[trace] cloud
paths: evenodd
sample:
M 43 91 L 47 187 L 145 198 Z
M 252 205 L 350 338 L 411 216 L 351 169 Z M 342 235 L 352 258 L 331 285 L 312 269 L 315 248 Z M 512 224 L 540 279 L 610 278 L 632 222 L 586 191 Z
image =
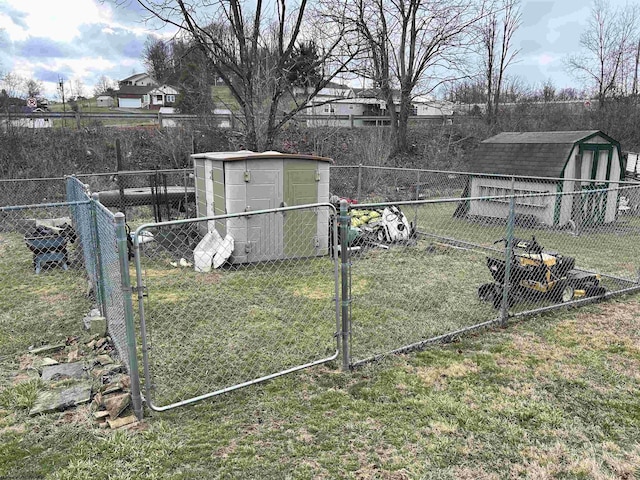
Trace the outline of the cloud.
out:
M 26 40 L 13 43 L 16 51 L 18 55 L 28 58 L 60 58 L 71 57 L 76 53 L 76 49 L 70 44 L 61 42 L 53 41 L 47 38 L 39 37 L 30 37 Z
M 537 56 L 537 63 L 542 66 L 545 66 L 550 64 L 556 61 L 558 59 L 554 56 L 546 53 Z

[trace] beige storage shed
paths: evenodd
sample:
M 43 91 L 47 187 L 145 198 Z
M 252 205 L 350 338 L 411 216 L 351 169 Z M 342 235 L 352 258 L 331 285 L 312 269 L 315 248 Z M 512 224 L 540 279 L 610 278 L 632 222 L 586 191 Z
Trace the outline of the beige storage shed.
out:
M 197 213 L 199 217 L 263 210 L 280 207 L 329 202 L 329 166 L 332 161 L 328 158 L 307 155 L 287 154 L 271 151 L 260 153 L 243 150 L 235 152 L 213 152 L 193 154 L 195 177 Z M 329 211 L 326 207 L 281 213 L 259 214 L 210 222 L 206 228 L 210 231 L 215 228 L 222 238 L 229 234 L 234 238 L 234 249 L 230 259 L 231 263 L 244 263 L 324 255 L 328 254 Z

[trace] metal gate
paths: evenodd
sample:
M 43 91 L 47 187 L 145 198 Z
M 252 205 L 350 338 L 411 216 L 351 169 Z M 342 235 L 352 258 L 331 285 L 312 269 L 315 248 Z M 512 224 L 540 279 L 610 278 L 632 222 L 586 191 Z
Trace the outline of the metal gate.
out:
M 145 401 L 152 410 L 162 411 L 188 404 L 336 359 L 338 355 L 340 338 L 339 279 L 337 247 L 337 217 L 335 208 L 329 203 L 287 207 L 202 218 L 143 224 L 131 235 L 134 247 L 136 275 L 134 302 L 137 297 L 144 372 Z M 272 239 L 281 237 L 286 231 L 292 248 L 286 249 Z

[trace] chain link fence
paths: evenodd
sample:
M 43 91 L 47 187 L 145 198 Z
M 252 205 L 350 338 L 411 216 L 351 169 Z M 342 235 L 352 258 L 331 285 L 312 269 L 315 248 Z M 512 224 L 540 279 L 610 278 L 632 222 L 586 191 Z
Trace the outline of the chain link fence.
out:
M 550 192 L 531 193 L 532 187 L 525 191 L 514 178 L 499 187 L 493 187 L 493 195 L 407 202 L 351 205 L 351 218 L 351 365 L 357 365 L 391 353 L 406 351 L 439 341 L 450 340 L 463 333 L 506 321 L 509 317 L 533 314 L 558 307 L 591 301 L 616 293 L 638 289 L 638 269 L 640 265 L 635 249 L 640 233 L 640 218 L 624 206 L 640 193 L 640 186 L 593 188 L 587 185 L 577 192 Z M 487 184 L 479 178 L 474 183 Z
M 155 410 L 165 410 L 336 358 L 338 312 L 336 303 L 338 274 L 336 258 L 333 254 L 336 231 L 335 209 L 326 203 L 308 206 L 290 207 L 200 219 L 147 224 L 138 228 L 135 234 L 139 313 L 142 324 L 147 403 Z
M 125 319 L 121 284 L 119 258 L 116 235 L 116 227 L 114 214 L 98 201 L 96 195 L 92 195 L 89 185 L 81 182 L 77 177 L 67 177 L 67 198 L 70 203 L 86 202 L 90 208 L 83 208 L 71 207 L 73 223 L 78 239 L 78 246 L 83 255 L 86 273 L 95 295 L 95 300 L 107 322 L 107 330 L 113 342 L 119 357 L 128 370 L 130 363 L 127 345 Z
M 84 261 L 73 219 L 75 213 L 90 211 L 90 201 L 0 207 L 0 297 L 0 334 L 7 344 L 20 348 L 30 345 L 40 345 L 46 341 L 55 341 L 65 334 L 64 327 L 79 322 L 86 311 L 77 311 L 73 307 L 84 304 L 83 300 L 87 290 Z M 66 304 L 68 299 L 74 299 L 72 307 Z M 17 338 L 21 338 L 21 342 L 13 342 Z M 91 305 L 87 300 L 86 307 Z
M 159 411 L 169 409 L 336 358 L 340 347 L 344 367 L 353 367 L 393 353 L 405 352 L 518 317 L 592 301 L 639 289 L 640 262 L 634 250 L 640 235 L 640 185 L 616 181 L 598 182 L 564 179 L 508 177 L 455 172 L 333 166 L 331 172 L 331 193 L 358 201 L 339 216 L 331 204 L 290 207 L 207 218 L 193 218 L 190 171 L 125 173 L 128 183 L 102 175 L 62 179 L 5 180 L 0 209 L 0 245 L 5 284 L 24 289 L 44 276 L 65 278 L 87 276 L 96 302 L 107 319 L 109 332 L 125 366 L 135 365 L 132 308 L 138 315 L 148 406 Z M 136 285 L 130 288 L 122 277 L 128 235 L 136 255 Z M 130 227 L 139 229 L 129 236 L 113 213 L 123 207 Z M 141 190 L 138 204 L 130 203 L 136 196 L 132 189 L 122 197 L 121 187 Z M 13 198 L 25 200 L 24 206 L 5 205 Z M 115 203 L 108 204 L 108 191 L 114 192 Z M 171 197 L 166 185 L 181 190 Z M 52 198 L 60 201 L 34 204 Z
M 352 200 L 356 203 L 399 202 L 440 198 L 483 196 L 510 193 L 510 185 L 503 185 L 514 177 L 516 184 L 516 193 L 524 194 L 528 192 L 535 193 L 541 191 L 557 192 L 559 182 L 563 183 L 559 191 L 572 189 L 572 179 L 561 179 L 541 176 L 537 177 L 501 175 L 493 175 L 461 171 L 451 171 L 409 168 L 384 167 L 361 165 L 332 165 L 330 169 L 330 190 L 333 195 Z M 617 180 L 598 181 L 597 183 L 615 186 L 622 185 L 637 185 L 637 182 Z M 637 210 L 639 202 L 635 199 L 633 206 Z M 473 181 L 482 178 L 482 182 Z

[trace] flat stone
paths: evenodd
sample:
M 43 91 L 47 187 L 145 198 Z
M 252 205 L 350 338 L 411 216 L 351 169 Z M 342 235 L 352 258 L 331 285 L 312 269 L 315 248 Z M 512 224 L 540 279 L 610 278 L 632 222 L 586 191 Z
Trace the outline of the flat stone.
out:
M 119 418 L 114 419 L 116 420 L 107 420 L 107 424 L 108 422 L 110 429 L 114 429 L 137 422 L 137 418 L 133 415 L 130 415 L 125 417 Z
M 117 392 L 122 390 L 122 385 L 118 382 L 112 382 L 114 383 L 109 383 L 101 387 L 103 395 L 107 395 L 111 393 Z
M 33 415 L 62 410 L 82 404 L 88 403 L 91 398 L 91 384 L 87 382 L 83 382 L 73 386 L 47 390 L 39 392 L 34 405 L 29 412 L 29 415 Z
M 56 360 L 52 358 L 48 357 L 40 358 L 42 357 L 38 357 L 34 359 L 30 369 L 40 370 L 46 367 L 59 364 L 60 363 Z
M 90 324 L 89 328 L 90 333 L 94 334 L 105 335 L 107 330 L 107 322 L 105 317 L 99 316 L 101 317 L 90 317 Z
M 62 344 L 50 345 L 46 345 L 30 350 L 31 355 L 32 354 L 47 354 L 56 352 L 65 348 L 67 344 L 63 343 Z
M 130 395 L 127 393 L 123 394 L 106 397 L 103 397 L 103 401 L 105 408 L 109 413 L 110 418 L 113 419 L 117 418 L 130 404 Z
M 68 379 L 68 378 L 75 379 L 87 378 L 87 372 L 85 371 L 83 362 L 75 362 L 73 363 L 66 363 L 44 367 L 42 374 L 42 379 L 46 381 Z
M 113 359 L 108 355 L 106 354 L 101 354 L 103 355 L 99 355 L 96 357 L 96 361 L 102 366 L 114 363 Z
M 93 412 L 93 417 L 96 419 L 101 419 L 106 417 L 109 416 L 109 412 L 105 410 L 101 410 L 99 411 Z
M 77 349 L 69 351 L 69 352 L 67 356 L 67 360 L 69 363 L 77 361 L 80 357 L 81 355 L 79 350 Z

